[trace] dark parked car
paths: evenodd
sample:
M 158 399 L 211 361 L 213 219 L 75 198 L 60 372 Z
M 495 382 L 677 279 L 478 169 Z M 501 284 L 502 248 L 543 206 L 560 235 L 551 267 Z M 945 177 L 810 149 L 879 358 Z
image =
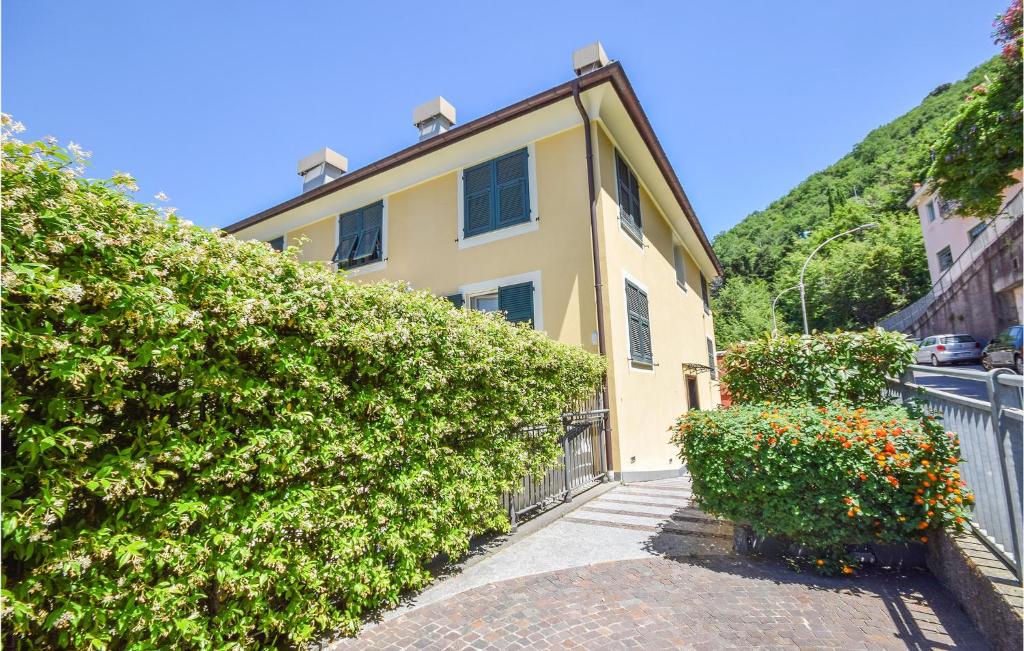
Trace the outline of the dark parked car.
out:
M 1024 374 L 1022 367 L 1022 339 L 1024 339 L 1024 326 L 1016 325 L 1008 328 L 992 339 L 983 351 L 982 364 L 987 370 L 996 367 L 1011 367 L 1019 374 Z

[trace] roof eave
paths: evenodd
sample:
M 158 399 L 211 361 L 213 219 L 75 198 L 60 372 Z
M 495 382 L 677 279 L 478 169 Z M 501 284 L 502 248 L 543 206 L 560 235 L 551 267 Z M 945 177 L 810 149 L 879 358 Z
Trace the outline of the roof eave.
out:
M 658 167 L 719 275 L 723 274 L 724 270 L 695 214 L 691 205 L 620 63 L 614 62 L 592 72 L 549 89 L 504 108 L 406 148 L 314 189 L 229 225 L 222 229 L 228 234 L 234 233 L 381 173 L 438 150 L 498 125 L 572 96 L 573 86 L 578 83 L 581 92 L 604 83 L 611 83 L 652 155 Z

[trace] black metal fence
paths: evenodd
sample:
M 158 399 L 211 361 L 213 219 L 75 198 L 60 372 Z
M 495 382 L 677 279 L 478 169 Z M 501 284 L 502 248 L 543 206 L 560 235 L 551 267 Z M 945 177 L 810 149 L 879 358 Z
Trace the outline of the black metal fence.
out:
M 502 501 L 509 515 L 514 532 L 518 521 L 524 514 L 560 501 L 570 502 L 575 492 L 604 480 L 607 476 L 605 437 L 607 413 L 599 394 L 573 407 L 573 411 L 563 414 L 562 421 L 563 432 L 559 440 L 562 450 L 556 465 L 549 469 L 539 478 L 528 475 L 522 479 L 520 491 L 505 493 L 502 497 Z M 528 436 L 543 432 L 543 428 L 530 428 L 523 433 Z

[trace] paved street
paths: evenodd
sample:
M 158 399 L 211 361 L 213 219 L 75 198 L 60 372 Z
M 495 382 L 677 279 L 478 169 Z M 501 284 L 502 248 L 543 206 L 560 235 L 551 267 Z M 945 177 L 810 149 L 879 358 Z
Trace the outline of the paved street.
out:
M 987 401 L 988 397 L 986 387 L 984 383 L 965 379 L 946 377 L 931 372 L 915 372 L 916 381 L 919 385 L 966 397 Z M 978 364 L 953 367 L 959 369 L 974 370 L 985 372 L 984 368 Z
M 357 639 L 336 641 L 328 649 L 482 648 L 491 649 L 534 648 L 768 648 L 865 649 L 986 648 L 982 640 L 964 614 L 930 574 L 920 571 L 842 579 L 795 573 L 782 566 L 738 557 L 731 552 L 731 526 L 716 522 L 691 506 L 687 480 L 676 479 L 619 486 L 535 533 L 517 541 L 416 597 L 411 605 L 387 615 L 381 623 L 368 626 Z

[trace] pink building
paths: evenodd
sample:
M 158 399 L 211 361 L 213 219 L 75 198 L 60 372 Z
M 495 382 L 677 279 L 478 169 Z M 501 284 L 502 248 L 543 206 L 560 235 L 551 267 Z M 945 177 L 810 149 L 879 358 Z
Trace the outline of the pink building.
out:
M 917 209 L 921 225 L 931 281 L 934 285 L 941 276 L 968 247 L 988 227 L 988 222 L 974 217 L 961 217 L 955 214 L 956 204 L 932 193 L 930 184 L 915 184 L 915 192 L 907 203 L 908 207 Z M 1021 191 L 1022 184 L 1018 182 L 1004 191 L 1004 212 L 1007 203 L 1013 200 Z

